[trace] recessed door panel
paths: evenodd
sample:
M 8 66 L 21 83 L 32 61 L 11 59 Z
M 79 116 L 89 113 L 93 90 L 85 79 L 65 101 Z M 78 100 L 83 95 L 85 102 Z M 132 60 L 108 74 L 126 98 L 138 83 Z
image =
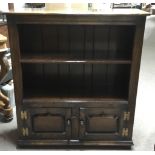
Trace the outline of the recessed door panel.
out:
M 62 116 L 57 115 L 45 114 L 46 115 L 36 116 L 33 118 L 33 131 L 38 132 L 64 132 L 65 130 L 65 118 Z
M 108 116 L 101 115 L 103 116 L 97 116 L 93 115 L 95 116 L 90 116 L 87 120 L 87 122 L 86 129 L 88 133 L 103 133 L 101 132 L 109 133 L 113 133 L 118 132 L 118 117 L 113 116 L 109 115 L 110 116 L 106 115 Z
M 81 141 L 82 139 L 91 140 L 109 140 L 116 139 L 114 140 L 121 139 L 122 137 L 122 130 L 124 127 L 123 112 L 126 108 L 122 106 L 123 107 L 113 108 L 106 108 L 102 107 L 94 108 L 80 108 L 80 134 L 79 134 Z
M 34 139 L 45 139 L 62 140 L 69 139 L 71 135 L 71 124 L 70 120 L 71 116 L 71 109 L 69 108 L 30 108 L 32 109 L 27 109 L 28 116 L 27 125 L 26 125 L 29 131 L 29 136 Z

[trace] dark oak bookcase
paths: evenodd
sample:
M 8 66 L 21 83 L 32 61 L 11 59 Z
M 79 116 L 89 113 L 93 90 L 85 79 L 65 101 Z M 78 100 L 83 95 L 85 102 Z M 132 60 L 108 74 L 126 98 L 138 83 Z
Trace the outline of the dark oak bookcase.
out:
M 57 146 L 115 146 L 130 147 L 132 144 L 132 136 L 135 106 L 139 70 L 144 28 L 146 15 L 144 12 L 138 11 L 132 14 L 124 14 L 122 9 L 122 13 L 104 14 L 99 14 L 91 13 L 85 14 L 43 13 L 28 12 L 30 13 L 7 13 L 8 24 L 10 43 L 12 53 L 13 69 L 17 110 L 18 132 L 18 144 L 22 146 L 27 145 L 33 145 L 42 146 L 46 145 Z

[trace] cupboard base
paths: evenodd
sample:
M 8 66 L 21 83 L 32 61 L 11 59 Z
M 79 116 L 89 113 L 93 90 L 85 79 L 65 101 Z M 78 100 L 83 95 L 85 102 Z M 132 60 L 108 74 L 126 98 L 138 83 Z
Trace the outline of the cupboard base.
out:
M 63 140 L 18 140 L 17 142 L 19 147 L 22 148 L 38 147 L 52 149 L 131 149 L 132 144 L 133 146 L 133 141 L 84 141 L 70 141 L 68 142 L 67 140 L 61 141 Z

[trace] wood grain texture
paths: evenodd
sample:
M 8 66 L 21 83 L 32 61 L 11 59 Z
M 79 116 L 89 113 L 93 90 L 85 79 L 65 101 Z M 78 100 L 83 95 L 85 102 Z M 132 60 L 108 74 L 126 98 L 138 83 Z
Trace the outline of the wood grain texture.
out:
M 14 22 L 12 22 L 8 21 L 7 26 L 8 24 L 8 28 L 9 40 L 11 52 L 12 66 L 13 70 L 12 68 L 13 76 L 14 85 L 15 97 L 15 101 L 17 110 L 16 111 L 18 118 L 17 116 L 18 133 L 18 137 L 20 137 L 21 128 L 20 130 L 21 125 L 20 114 L 21 111 L 22 95 L 23 97 L 22 92 L 22 81 L 21 66 L 19 60 L 20 62 L 20 53 L 19 40 L 17 28 Z
M 43 16 L 39 14 L 37 15 L 33 14 L 29 16 L 25 14 L 21 15 L 15 14 L 8 14 L 7 17 L 8 20 L 12 20 L 17 24 L 49 24 L 70 25 L 108 25 L 136 25 L 134 24 L 138 22 L 144 17 L 137 15 L 132 16 L 130 15 L 120 15 L 114 16 L 108 15 L 110 16 L 98 15 L 83 15 L 81 16 L 77 14 L 78 15 L 70 15 L 72 14 L 66 15 L 57 14 L 51 15 L 48 14 L 44 15 L 43 14 L 44 18 L 41 17 Z
M 106 10 L 108 9 L 102 10 L 90 10 L 84 9 L 86 10 L 80 10 L 78 11 L 73 8 L 72 7 L 69 11 L 66 7 L 66 9 L 59 9 L 55 10 L 45 9 L 47 8 L 40 10 L 41 9 L 27 8 L 15 9 L 17 8 L 13 9 L 15 10 L 10 10 L 5 12 L 5 14 L 12 14 L 25 15 L 23 14 L 30 15 L 34 15 L 32 14 L 41 15 L 47 15 L 45 14 L 53 15 L 57 14 L 70 15 L 74 14 L 77 15 L 98 15 L 96 16 L 100 15 L 107 16 L 111 15 L 115 16 L 122 15 L 126 16 L 128 15 L 133 16 L 137 15 L 141 16 L 145 15 L 144 16 L 151 14 L 150 13 L 137 9 L 110 9 Z
M 63 13 L 31 12 L 15 13 L 11 12 L 7 14 L 10 42 L 10 46 L 12 50 L 13 69 L 17 110 L 18 125 L 19 145 L 26 146 L 63 146 L 67 147 L 80 146 L 100 146 L 104 148 L 106 146 L 120 146 L 124 147 L 132 145 L 132 136 L 135 106 L 139 71 L 145 20 L 147 14 L 143 12 L 135 13 L 119 12 L 115 14 L 111 13 L 104 14 L 100 13 L 87 13 L 79 14 L 73 13 L 69 14 Z M 27 119 L 21 121 L 21 109 L 27 112 Z M 124 119 L 124 112 L 130 112 L 130 116 L 129 120 Z M 29 134 L 23 134 L 21 128 L 27 129 Z M 127 132 L 124 135 L 123 131 Z
M 141 19 L 141 22 L 138 23 L 136 27 L 135 37 L 134 39 L 133 54 L 132 59 L 131 74 L 130 78 L 129 95 L 129 111 L 131 111 L 131 117 L 128 125 L 129 127 L 129 136 L 131 139 L 132 135 L 132 130 L 134 119 L 135 108 L 136 102 L 137 89 L 138 85 L 139 73 L 141 58 L 142 51 L 143 39 L 144 32 L 145 26 L 145 18 Z

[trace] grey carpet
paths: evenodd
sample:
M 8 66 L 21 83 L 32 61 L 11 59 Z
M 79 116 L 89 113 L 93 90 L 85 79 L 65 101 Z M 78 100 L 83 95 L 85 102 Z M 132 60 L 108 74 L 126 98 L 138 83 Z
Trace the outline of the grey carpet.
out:
M 143 49 L 142 58 L 140 72 L 138 89 L 137 98 L 137 103 L 135 116 L 135 120 L 133 133 L 133 137 L 134 145 L 131 150 L 142 150 L 140 151 L 152 150 L 154 149 L 155 139 L 155 105 L 154 107 L 155 101 L 155 16 L 151 16 L 147 17 L 147 19 L 145 31 Z M 17 123 L 16 125 L 15 108 L 14 110 L 14 118 L 12 122 L 8 123 L 0 123 L 0 150 L 17 150 L 16 145 L 16 129 Z

